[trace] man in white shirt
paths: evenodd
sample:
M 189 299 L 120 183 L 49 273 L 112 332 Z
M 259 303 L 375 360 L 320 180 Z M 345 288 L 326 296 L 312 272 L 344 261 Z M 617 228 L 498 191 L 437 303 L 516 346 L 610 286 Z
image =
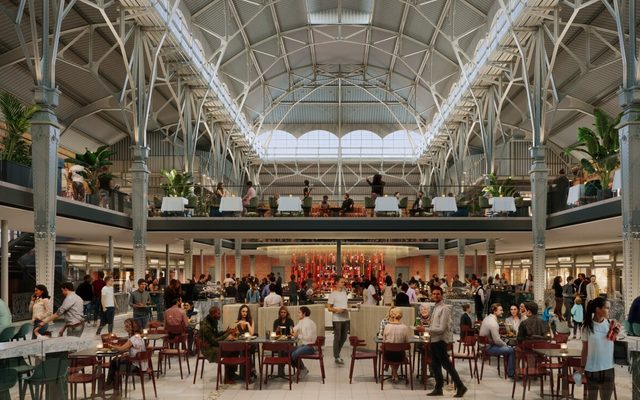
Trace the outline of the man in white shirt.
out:
M 587 305 L 592 300 L 598 297 L 599 297 L 599 287 L 596 281 L 596 277 L 597 276 L 593 275 L 590 278 L 590 283 L 586 285 L 587 301 Z
M 302 362 L 298 357 L 302 355 L 310 355 L 315 353 L 315 348 L 311 346 L 317 341 L 317 327 L 314 321 L 309 318 L 310 314 L 310 308 L 303 306 L 299 308 L 298 314 L 299 322 L 293 327 L 293 336 L 299 340 L 301 344 L 294 349 L 290 354 L 292 367 L 294 368 L 301 367 L 297 374 L 303 377 L 307 375 L 308 371 Z
M 410 304 L 414 304 L 417 303 L 417 295 L 415 289 L 417 280 L 412 279 L 409 283 L 409 288 L 406 293 L 409 299 Z
M 371 279 L 371 280 L 366 290 L 366 303 L 368 305 L 377 305 L 379 298 L 375 285 L 375 279 Z M 363 298 L 365 294 L 365 293 L 363 293 Z
M 108 331 L 110 335 L 113 331 L 113 328 L 115 312 L 115 301 L 113 283 L 113 278 L 110 276 L 104 278 L 105 286 L 101 290 L 101 304 L 103 313 L 101 313 L 101 319 L 100 324 L 95 334 L 99 336 L 102 330 L 105 325 L 108 325 Z
M 283 298 L 275 292 L 276 285 L 272 282 L 269 286 L 270 293 L 264 298 L 264 302 L 263 303 L 264 307 L 275 307 L 275 306 L 279 307 L 283 306 Z
M 128 280 L 125 280 L 124 285 L 124 293 L 130 294 L 132 291 L 136 290 L 137 286 L 136 282 L 135 282 L 133 273 L 131 273 Z
M 232 278 L 230 273 L 228 273 L 227 272 L 226 277 L 223 282 L 223 284 L 225 288 L 235 283 L 234 279 Z
M 492 355 L 503 356 L 508 358 L 507 374 L 510 379 L 514 376 L 514 372 L 515 360 L 514 349 L 506 344 L 501 338 L 499 332 L 499 324 L 498 319 L 502 317 L 503 313 L 503 307 L 498 303 L 493 303 L 490 307 L 490 314 L 482 322 L 478 336 L 489 337 L 492 343 L 487 347 L 486 352 L 487 354 Z
M 347 294 L 345 287 L 345 280 L 342 276 L 336 279 L 336 289 L 329 295 L 327 305 L 328 311 L 332 313 L 332 319 L 334 335 L 333 348 L 334 359 L 336 364 L 344 364 L 344 362 L 340 356 L 340 352 L 347 338 L 350 325 Z

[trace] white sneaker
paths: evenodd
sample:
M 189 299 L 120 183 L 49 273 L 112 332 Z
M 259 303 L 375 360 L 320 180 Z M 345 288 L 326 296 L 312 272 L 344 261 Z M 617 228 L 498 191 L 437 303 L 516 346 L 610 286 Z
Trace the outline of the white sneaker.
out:
M 302 368 L 301 370 L 300 368 L 299 376 L 300 378 L 304 378 L 309 372 L 308 369 L 304 368 Z

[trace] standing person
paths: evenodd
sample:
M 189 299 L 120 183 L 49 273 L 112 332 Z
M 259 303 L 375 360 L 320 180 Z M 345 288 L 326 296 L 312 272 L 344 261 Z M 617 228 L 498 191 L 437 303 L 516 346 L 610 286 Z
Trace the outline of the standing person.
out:
M 113 278 L 109 276 L 105 278 L 105 285 L 102 289 L 101 294 L 101 302 L 103 314 L 102 313 L 103 318 L 101 318 L 100 325 L 97 330 L 96 335 L 99 335 L 105 325 L 108 325 L 108 330 L 109 334 L 113 333 L 113 328 L 116 304 L 115 301 L 113 283 Z
M 138 289 L 132 292 L 129 297 L 129 304 L 133 309 L 133 318 L 138 321 L 139 324 L 142 329 L 146 328 L 149 318 L 150 314 L 148 306 L 151 302 L 151 298 L 149 292 L 145 290 L 146 286 L 146 281 L 142 278 L 138 280 Z
M 59 333 L 61 337 L 66 329 L 67 333 L 67 336 L 75 336 L 80 337 L 84 329 L 83 301 L 74 291 L 73 284 L 70 282 L 66 282 L 61 285 L 61 287 L 64 298 L 63 302 L 57 312 L 46 318 L 39 323 L 38 326 L 43 327 L 61 316 L 64 316 L 65 324 Z
M 216 187 L 215 196 L 218 200 L 219 200 L 225 196 L 225 192 L 224 185 L 222 181 L 219 181 Z
M 174 299 L 182 297 L 182 288 L 180 282 L 176 279 L 170 279 L 169 286 L 165 289 L 164 294 L 164 308 L 169 309 L 174 303 Z
M 453 396 L 457 398 L 463 397 L 467 391 L 467 387 L 463 383 L 453 365 L 452 365 L 447 352 L 447 345 L 453 342 L 453 337 L 451 327 L 451 313 L 450 306 L 444 304 L 442 296 L 442 289 L 438 287 L 434 287 L 431 292 L 432 300 L 436 303 L 432 310 L 430 327 L 427 329 L 431 336 L 430 349 L 432 357 L 432 370 L 436 381 L 434 390 L 426 395 L 429 396 L 443 396 L 444 379 L 442 373 L 442 367 L 449 373 L 456 387 L 456 394 Z
M 581 364 L 587 378 L 586 387 L 586 399 L 591 400 L 597 400 L 599 393 L 600 400 L 610 400 L 615 383 L 614 362 L 614 344 L 617 322 L 608 318 L 610 305 L 605 299 L 598 297 L 590 301 L 587 307 L 582 335 L 583 342 Z M 612 330 L 615 335 L 610 335 Z
M 311 312 L 309 308 L 305 306 L 300 306 L 298 313 L 299 322 L 293 327 L 293 336 L 301 342 L 291 353 L 291 364 L 294 369 L 298 367 L 298 357 L 302 355 L 310 355 L 315 353 L 315 349 L 311 346 L 317 341 L 317 327 L 314 321 L 309 318 Z M 302 378 L 308 374 L 308 370 L 301 361 L 299 374 Z
M 480 321 L 483 319 L 483 315 L 485 299 L 485 291 L 482 285 L 480 280 L 476 279 L 472 281 L 472 285 L 474 288 L 474 300 L 476 319 Z
M 410 305 L 409 298 L 406 293 L 408 291 L 409 287 L 407 283 L 402 283 L 399 291 L 395 299 L 395 306 L 398 307 L 409 307 Z
M 242 203 L 245 210 L 245 213 L 247 208 L 250 204 L 252 199 L 256 197 L 257 194 L 255 189 L 251 181 L 247 181 L 246 185 L 247 187 L 247 191 L 245 195 L 242 199 Z
M 402 285 L 403 281 L 402 273 L 399 273 L 397 278 L 396 281 L 396 285 L 399 289 Z
M 350 326 L 350 322 L 348 308 L 348 302 L 347 293 L 345 287 L 345 279 L 342 277 L 337 277 L 335 290 L 330 293 L 327 304 L 328 311 L 332 313 L 332 321 L 334 334 L 333 347 L 333 353 L 336 364 L 341 365 L 345 363 L 340 356 L 340 353 L 343 346 L 347 339 Z
M 299 289 L 297 284 L 295 281 L 295 276 L 293 273 L 290 277 L 290 280 L 288 284 L 289 300 L 290 305 L 298 305 L 298 291 Z
M 382 174 L 375 174 L 370 181 L 367 177 L 366 181 L 371 187 L 371 197 L 374 202 L 377 197 L 382 197 L 384 194 L 384 189 L 385 183 L 382 179 Z
M 371 305 L 377 305 L 377 304 L 380 299 L 376 286 L 376 282 L 374 277 L 373 276 L 370 280 L 366 290 L 367 293 L 366 304 Z
M 94 280 L 92 284 L 93 292 L 93 308 L 94 314 L 93 323 L 95 327 L 97 325 L 98 317 L 99 315 L 102 320 L 101 293 L 102 289 L 105 285 L 104 276 L 105 275 L 103 271 L 98 271 L 97 275 L 98 279 Z
M 41 336 L 45 333 L 48 327 L 48 323 L 40 328 L 39 323 L 48 317 L 52 315 L 53 307 L 48 291 L 45 285 L 38 284 L 35 288 L 29 306 L 29 310 L 32 314 L 32 320 L 34 331 L 32 334 L 32 339 L 36 339 L 36 330 Z
M 82 298 L 83 302 L 83 309 L 85 321 L 89 321 L 93 315 L 93 291 L 91 275 L 85 275 L 82 283 L 80 283 L 76 289 L 76 294 Z
M 136 284 L 135 282 L 133 273 L 130 273 L 128 278 L 124 283 L 124 287 L 123 292 L 127 294 L 129 294 L 135 290 L 136 288 Z
M 562 307 L 564 303 L 562 280 L 562 277 L 556 276 L 554 279 L 552 286 L 555 296 L 555 304 L 554 313 L 560 321 L 563 321 L 564 319 L 562 315 Z
M 304 216 L 309 216 L 312 207 L 308 207 L 304 206 L 305 201 L 306 199 L 311 197 L 311 193 L 312 189 L 310 186 L 310 184 L 309 180 L 304 180 L 303 197 L 303 202 L 302 200 L 303 205 L 302 209 L 303 209 Z
M 523 285 L 523 291 L 527 297 L 528 299 L 532 299 L 533 287 L 533 275 L 529 274 Z
M 260 291 L 256 289 L 256 284 L 252 283 L 246 297 L 246 302 L 250 304 L 256 304 L 260 302 Z
M 571 318 L 571 311 L 574 304 L 575 288 L 573 284 L 573 276 L 568 276 L 566 282 L 566 283 L 563 287 L 562 296 L 563 294 L 563 301 L 565 309 L 565 313 L 564 316 L 568 323 L 568 327 L 572 327 Z
M 276 284 L 272 283 L 269 286 L 269 294 L 264 298 L 263 305 L 265 307 L 272 307 L 276 306 L 280 307 L 284 305 L 283 297 L 276 293 Z
M 507 375 L 510 379 L 514 376 L 515 366 L 515 362 L 514 349 L 506 344 L 501 338 L 499 331 L 499 318 L 501 318 L 503 314 L 503 308 L 501 304 L 497 303 L 493 303 L 490 307 L 490 314 L 483 321 L 479 332 L 479 336 L 490 338 L 491 344 L 485 351 L 489 355 L 503 356 L 508 358 Z
M 576 293 L 581 297 L 583 310 L 586 308 L 587 293 L 586 288 L 589 282 L 588 281 L 585 274 L 583 273 L 579 273 L 578 278 L 574 281 L 574 285 L 576 289 Z
M 575 300 L 575 304 L 571 307 L 571 314 L 573 321 L 573 338 L 578 339 L 577 333 L 582 333 L 582 327 L 584 319 L 584 310 L 582 305 L 582 301 L 580 296 L 576 296 Z
M 382 290 L 382 297 L 383 305 L 388 307 L 392 305 L 393 299 L 393 283 L 392 279 L 390 275 L 386 275 L 384 283 Z
M 586 292 L 587 306 L 590 301 L 594 299 L 599 297 L 599 291 L 600 293 L 599 287 L 596 281 L 596 277 L 595 275 L 591 275 L 589 284 L 588 284 L 586 288 Z
M 409 299 L 410 304 L 414 304 L 417 303 L 417 294 L 415 290 L 416 285 L 417 281 L 413 279 L 411 279 L 409 283 L 409 287 L 407 291 L 407 295 Z
M 384 326 L 383 335 L 384 343 L 408 343 L 413 334 L 409 327 L 401 323 L 402 315 L 402 310 L 399 308 L 391 308 L 388 314 L 388 323 Z M 384 351 L 383 356 L 390 361 L 401 362 L 405 356 L 404 351 L 396 352 Z M 392 383 L 398 383 L 398 370 L 399 364 L 391 365 L 392 375 Z

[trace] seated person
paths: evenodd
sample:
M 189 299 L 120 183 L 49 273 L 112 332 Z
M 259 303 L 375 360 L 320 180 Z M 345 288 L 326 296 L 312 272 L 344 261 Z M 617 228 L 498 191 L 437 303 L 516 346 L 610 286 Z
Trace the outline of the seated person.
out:
M 142 367 L 138 364 L 133 364 L 128 358 L 133 358 L 139 353 L 146 351 L 146 345 L 144 340 L 141 335 L 142 329 L 138 321 L 132 318 L 130 318 L 124 321 L 124 327 L 130 338 L 123 345 L 118 345 L 111 343 L 106 343 L 105 347 L 113 349 L 122 352 L 127 351 L 128 357 L 118 357 L 114 358 L 110 361 L 107 381 L 106 382 L 107 387 L 112 386 L 114 382 L 115 375 L 118 371 L 120 369 L 124 368 L 136 370 Z
M 462 305 L 463 313 L 461 316 L 460 321 L 460 336 L 462 340 L 466 334 L 463 330 L 463 326 L 467 327 L 470 330 L 473 326 L 473 322 L 471 318 L 469 313 L 471 308 L 470 304 L 467 303 Z
M 202 339 L 202 347 L 201 351 L 203 355 L 209 362 L 209 363 L 218 362 L 220 357 L 219 346 L 219 342 L 225 340 L 231 335 L 236 333 L 235 328 L 229 328 L 224 331 L 219 330 L 219 321 L 221 317 L 221 313 L 219 308 L 214 306 L 210 308 L 209 313 L 200 324 L 200 336 Z M 234 366 L 226 366 L 225 375 L 226 380 L 228 381 L 232 380 L 234 373 Z
M 328 201 L 328 195 L 323 195 L 322 202 L 321 200 L 320 207 L 320 215 L 323 216 L 327 216 L 329 215 L 330 205 Z
M 389 321 L 384 330 L 383 339 L 385 343 L 408 343 L 412 336 L 411 330 L 405 325 L 401 323 L 402 315 L 402 309 L 395 307 L 389 311 Z M 383 355 L 386 360 L 398 362 L 402 361 L 406 354 L 403 351 L 397 352 L 384 351 Z M 398 380 L 398 369 L 399 365 L 391 365 L 392 375 L 392 382 L 396 383 Z
M 423 199 L 424 193 L 420 190 L 417 194 L 416 200 L 414 202 L 411 209 L 411 213 L 414 215 L 420 213 L 424 211 Z
M 411 306 L 407 292 L 409 288 L 408 284 L 406 282 L 401 284 L 401 291 L 396 295 L 395 302 L 395 306 L 398 307 L 409 307 Z
M 311 312 L 309 308 L 305 306 L 299 307 L 298 315 L 299 321 L 293 328 L 293 335 L 300 343 L 291 353 L 291 364 L 294 369 L 298 367 L 298 361 L 300 368 L 299 374 L 301 378 L 307 375 L 308 371 L 304 364 L 299 360 L 299 356 L 304 355 L 310 355 L 315 353 L 315 349 L 312 345 L 317 341 L 317 327 L 314 321 L 309 317 Z
M 499 318 L 501 318 L 503 314 L 503 308 L 501 304 L 497 303 L 493 303 L 490 307 L 490 313 L 487 317 L 483 319 L 481 327 L 480 326 L 479 336 L 488 337 L 491 341 L 491 345 L 485 350 L 488 355 L 501 355 L 508 358 L 507 375 L 510 379 L 514 376 L 515 360 L 514 349 L 505 343 L 501 338 L 499 332 Z
M 340 210 L 340 214 L 343 214 L 352 212 L 354 208 L 354 203 L 352 199 L 350 199 L 349 193 L 345 193 L 344 196 L 344 200 L 342 203 L 342 205 Z
M 388 311 L 386 316 L 382 319 L 379 325 L 378 336 L 383 337 L 384 333 L 384 330 L 386 326 L 389 322 L 389 314 L 394 307 L 390 307 Z
M 550 317 L 548 322 L 550 326 L 552 331 L 555 335 L 557 333 L 569 335 L 571 331 L 566 320 L 560 318 L 553 312 Z
M 281 306 L 279 310 L 278 317 L 273 323 L 273 328 L 272 332 L 275 332 L 280 335 L 286 335 L 288 336 L 292 334 L 294 323 L 290 316 L 290 314 L 286 306 Z M 284 377 L 284 365 L 280 364 L 278 367 L 278 376 Z M 286 356 L 286 354 L 279 354 L 282 356 Z
M 532 301 L 525 303 L 525 306 L 527 319 L 521 321 L 518 331 L 517 338 L 518 342 L 527 341 L 525 340 L 545 339 L 549 331 L 548 325 L 538 316 L 538 307 L 536 303 Z
M 186 333 L 189 326 L 189 320 L 185 311 L 182 306 L 181 298 L 174 298 L 172 301 L 172 306 L 164 312 L 164 327 L 170 338 L 172 338 Z

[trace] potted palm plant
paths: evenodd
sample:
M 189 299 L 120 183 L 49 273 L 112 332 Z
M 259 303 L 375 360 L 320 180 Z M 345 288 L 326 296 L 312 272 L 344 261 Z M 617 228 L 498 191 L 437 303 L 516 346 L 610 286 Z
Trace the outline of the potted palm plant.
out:
M 0 109 L 4 119 L 5 129 L 5 133 L 0 140 L 0 179 L 4 181 L 27 187 L 32 187 L 31 160 L 31 146 L 22 135 L 29 130 L 31 125 L 30 119 L 38 109 L 36 105 L 24 105 L 13 95 L 7 92 L 2 92 L 0 95 Z
M 166 170 L 162 169 L 161 173 L 167 181 L 161 185 L 163 189 L 166 197 L 175 198 L 184 198 L 183 204 L 187 206 L 187 208 L 195 208 L 197 201 L 197 199 L 194 193 L 194 183 L 191 173 L 177 171 L 176 169 Z M 166 199 L 163 199 L 163 203 L 165 203 Z
M 98 189 L 102 186 L 107 186 L 114 176 L 107 170 L 111 164 L 110 157 L 114 154 L 110 150 L 109 146 L 105 145 L 100 147 L 94 152 L 86 148 L 83 154 L 78 153 L 73 157 L 65 159 L 65 162 L 80 166 L 84 168 L 78 172 L 84 179 L 87 184 L 89 191 L 89 203 L 94 204 L 99 204 Z M 104 189 L 110 189 L 108 187 Z
M 619 142 L 618 131 L 616 127 L 619 124 L 622 114 L 612 117 L 602 110 L 597 108 L 594 111 L 594 129 L 583 127 L 578 128 L 577 143 L 567 148 L 564 152 L 569 155 L 575 151 L 579 152 L 587 156 L 580 159 L 581 167 L 587 172 L 591 174 L 595 174 L 599 177 L 601 189 L 598 192 L 598 199 L 612 197 L 612 193 L 609 187 L 612 173 L 619 165 Z

